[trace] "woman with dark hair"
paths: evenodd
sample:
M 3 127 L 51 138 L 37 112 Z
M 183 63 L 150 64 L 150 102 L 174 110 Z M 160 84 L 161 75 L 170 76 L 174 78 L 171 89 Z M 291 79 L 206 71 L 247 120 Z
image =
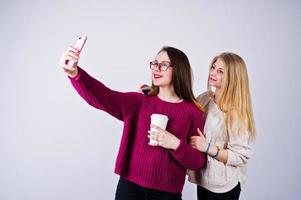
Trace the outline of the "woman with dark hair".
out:
M 86 73 L 84 70 L 77 66 L 79 55 L 78 51 L 74 48 L 70 47 L 63 54 L 61 58 L 60 65 L 70 78 L 72 84 L 82 98 L 93 107 L 104 111 L 116 118 L 124 122 L 124 127 L 114 172 L 120 175 L 120 179 L 116 191 L 115 200 L 143 200 L 170 199 L 174 200 L 181 199 L 181 194 L 185 180 L 186 169 L 194 170 L 198 170 L 204 166 L 205 160 L 205 154 L 191 147 L 189 140 L 191 136 L 196 133 L 197 128 L 203 130 L 204 120 L 202 108 L 195 100 L 192 90 L 192 77 L 191 68 L 187 56 L 181 51 L 172 47 L 165 47 L 160 50 L 154 61 L 150 62 L 150 66 L 152 78 L 152 84 L 154 89 L 151 95 L 145 95 L 135 92 L 124 93 L 112 90 L 108 88 L 103 84 Z M 168 121 L 166 131 L 156 126 L 150 126 L 150 117 L 153 113 L 162 114 L 168 116 Z M 70 67 L 66 64 L 68 60 L 74 60 L 74 65 Z M 156 142 L 149 144 L 149 138 Z

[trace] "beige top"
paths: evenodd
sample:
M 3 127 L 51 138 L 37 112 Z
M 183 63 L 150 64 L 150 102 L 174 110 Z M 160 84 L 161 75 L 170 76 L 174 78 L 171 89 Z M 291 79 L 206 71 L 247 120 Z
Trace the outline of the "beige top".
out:
M 231 136 L 228 141 L 226 127 L 224 121 L 224 114 L 215 103 L 212 98 L 207 95 L 207 93 L 203 93 L 197 98 L 200 103 L 206 107 L 207 117 L 204 129 L 204 133 L 206 137 L 207 142 L 209 142 L 225 149 L 228 151 L 228 159 L 226 164 L 215 159 L 207 155 L 207 165 L 199 171 L 189 171 L 188 173 L 190 182 L 195 183 L 213 192 L 218 193 L 222 193 L 227 192 L 234 188 L 238 183 L 244 184 L 246 176 L 247 163 L 250 158 L 252 154 L 252 150 L 250 145 L 249 140 L 248 134 L 242 132 L 239 137 L 237 134 L 229 134 L 233 136 Z

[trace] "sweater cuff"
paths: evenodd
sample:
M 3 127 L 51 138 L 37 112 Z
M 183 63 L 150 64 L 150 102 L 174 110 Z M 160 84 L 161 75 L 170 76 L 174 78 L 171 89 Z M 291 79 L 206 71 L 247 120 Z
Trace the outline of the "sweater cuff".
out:
M 184 160 L 187 158 L 187 154 L 188 155 L 192 152 L 188 152 L 186 147 L 186 143 L 182 140 L 180 138 L 180 144 L 177 149 L 172 152 L 175 157 L 181 160 L 185 159 Z
M 82 70 L 79 66 L 78 68 L 78 72 L 76 76 L 75 77 L 71 77 L 67 75 L 70 80 L 74 81 L 78 81 L 81 77 L 81 72 Z

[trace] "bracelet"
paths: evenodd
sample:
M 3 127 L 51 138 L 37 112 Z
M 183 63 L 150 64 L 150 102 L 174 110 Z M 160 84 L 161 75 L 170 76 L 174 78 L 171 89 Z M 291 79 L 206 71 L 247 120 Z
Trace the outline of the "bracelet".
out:
M 219 154 L 220 150 L 220 147 L 216 145 L 217 151 L 215 155 L 213 156 L 212 157 L 212 158 L 216 158 Z
M 208 153 L 211 143 L 209 142 L 205 153 L 208 154 Z

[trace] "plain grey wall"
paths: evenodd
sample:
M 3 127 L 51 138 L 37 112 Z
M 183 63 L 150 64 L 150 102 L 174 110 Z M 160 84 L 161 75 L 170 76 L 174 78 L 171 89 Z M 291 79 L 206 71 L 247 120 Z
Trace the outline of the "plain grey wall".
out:
M 0 200 L 88 200 L 113 199 L 118 177 L 113 171 L 123 123 L 108 115 L 89 106 L 79 97 L 58 65 L 59 57 L 68 45 L 73 44 L 79 35 L 85 34 L 89 37 L 80 61 L 80 66 L 111 88 L 122 91 L 136 91 L 139 85 L 150 81 L 150 73 L 148 63 L 162 46 L 167 45 L 174 46 L 184 51 L 190 59 L 194 72 L 194 90 L 197 95 L 205 90 L 209 62 L 214 56 L 222 51 L 232 51 L 242 56 L 247 63 L 258 135 L 253 158 L 250 162 L 247 182 L 241 194 L 242 200 L 264 199 L 297 199 L 301 197 L 300 186 L 300 110 L 301 72 L 300 67 L 301 3 L 297 0 L 257 0 L 253 1 L 239 0 L 184 1 L 176 0 L 81 1 L 77 0 L 43 1 L 0 1 L 1 69 L 0 87 L 1 91 L 0 106 Z M 187 182 L 183 192 L 183 199 L 196 199 L 196 190 L 194 185 Z

